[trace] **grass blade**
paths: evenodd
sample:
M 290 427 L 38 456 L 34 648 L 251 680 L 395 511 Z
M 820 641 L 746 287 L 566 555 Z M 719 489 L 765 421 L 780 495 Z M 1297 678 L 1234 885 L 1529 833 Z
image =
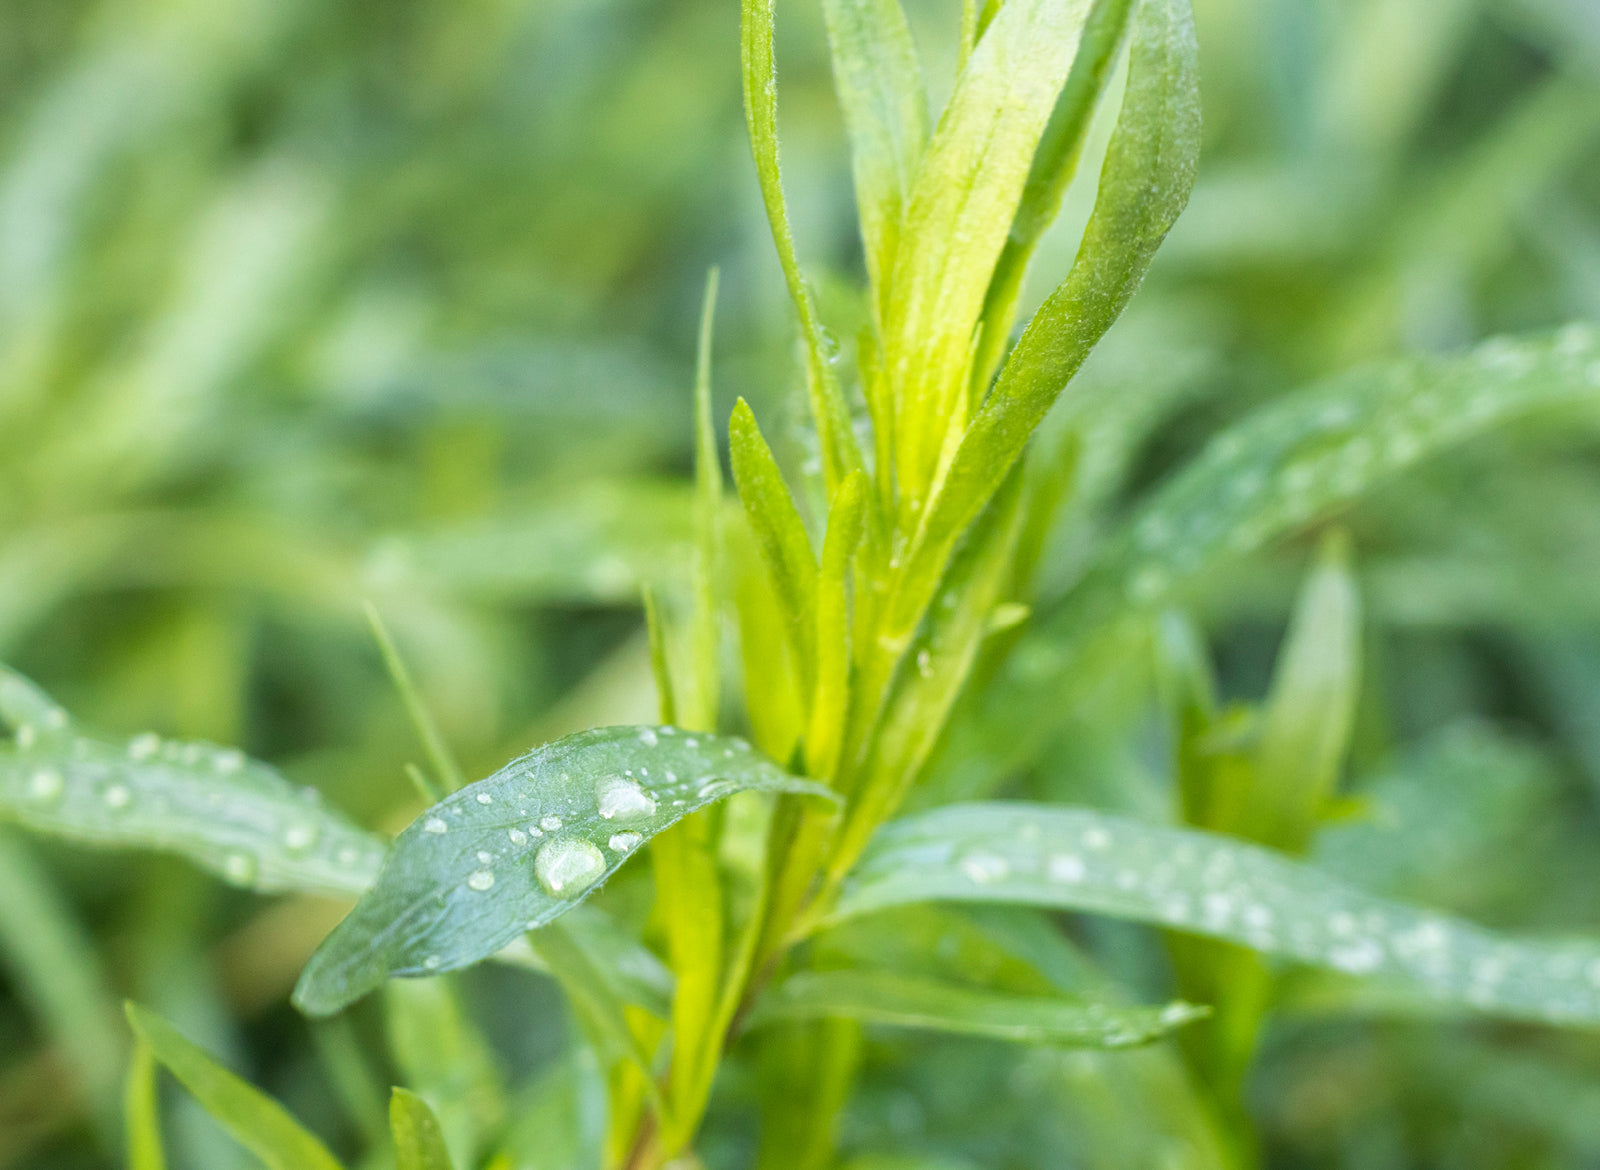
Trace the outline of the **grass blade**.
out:
M 543 746 L 428 810 L 400 835 L 370 890 L 311 958 L 295 992 L 295 1002 L 310 1015 L 328 1015 L 365 994 L 391 975 L 426 975 L 470 965 L 498 951 L 518 935 L 548 923 L 584 900 L 646 840 L 698 809 L 741 790 L 827 794 L 826 790 L 791 776 L 735 738 L 684 734 L 671 727 L 614 727 L 581 732 Z
M 398 1170 L 452 1170 L 452 1164 L 438 1120 L 422 1098 L 401 1087 L 394 1087 L 390 1103 L 390 1122 L 398 1157 Z
M 126 1078 L 123 1106 L 127 1137 L 127 1156 L 128 1170 L 166 1170 L 166 1161 L 160 1129 L 159 1102 L 156 1079 L 157 1065 L 153 1051 L 147 1042 L 140 1040 L 134 1046 Z
M 159 1016 L 133 1003 L 127 1004 L 127 1016 L 136 1034 L 149 1046 L 156 1059 L 171 1072 L 215 1119 L 271 1170 L 341 1170 L 340 1164 L 319 1140 L 300 1126 L 277 1102 L 221 1066 Z
M 869 485 L 865 473 L 855 472 L 845 480 L 833 503 L 825 536 L 815 607 L 817 672 L 806 743 L 808 774 L 824 780 L 831 779 L 837 766 L 848 700 L 851 651 L 849 636 L 849 596 L 850 570 L 862 533 Z
M 1352 975 L 1398 978 L 1438 1003 L 1510 1018 L 1566 1024 L 1600 1025 L 1600 944 L 1588 941 L 1553 942 L 1511 939 L 1458 919 L 1368 895 L 1283 854 L 1221 835 L 1155 825 L 1086 810 L 1007 802 L 947 806 L 897 822 L 881 832 L 848 883 L 833 916 L 842 918 L 901 903 L 947 900 L 1030 904 L 1109 915 L 1230 942 L 1259 952 Z
M 1116 1048 L 1149 1042 L 1204 1014 L 1204 1009 L 1176 1002 L 1161 1008 L 1131 1008 L 1057 998 L 1021 996 L 885 971 L 840 970 L 797 973 L 765 994 L 749 1023 L 754 1028 L 772 1022 L 829 1018 L 985 1037 L 1019 1043 Z
M 118 847 L 136 847 L 176 853 L 236 884 L 264 891 L 290 890 L 358 893 L 371 883 L 386 849 L 384 843 L 320 804 L 315 790 L 294 788 L 274 770 L 235 751 L 197 743 L 164 742 L 150 733 L 119 745 L 92 739 L 60 726 L 43 735 L 37 729 L 45 723 L 18 722 L 9 749 L 0 744 L 0 816 L 34 831 L 72 841 Z M 24 709 L 57 723 L 59 708 L 26 707 L 15 676 L 10 676 L 10 709 L 20 719 Z
M 714 316 L 719 280 L 718 270 L 713 268 L 708 275 L 702 308 L 694 392 L 695 442 L 695 491 L 693 587 L 694 601 L 690 637 L 693 671 L 693 710 L 685 709 L 686 725 L 708 731 L 716 729 L 721 702 L 721 643 L 719 631 L 718 578 L 722 557 L 723 478 L 712 414 L 711 367 Z
M 835 88 L 851 144 L 854 179 L 868 276 L 879 313 L 885 302 L 899 232 L 929 132 L 926 92 L 915 47 L 900 0 L 826 0 L 823 7 L 832 59 Z

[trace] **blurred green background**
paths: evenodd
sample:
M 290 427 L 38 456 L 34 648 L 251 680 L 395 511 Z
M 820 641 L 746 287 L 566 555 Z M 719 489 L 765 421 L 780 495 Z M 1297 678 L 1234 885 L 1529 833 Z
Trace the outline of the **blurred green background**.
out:
M 729 0 L 0 0 L 0 659 L 35 678 L 92 727 L 233 742 L 279 766 L 370 826 L 396 828 L 418 807 L 400 767 L 418 754 L 360 609 L 376 604 L 470 774 L 482 775 L 535 742 L 585 725 L 649 718 L 654 705 L 637 598 L 646 579 L 673 590 L 686 561 L 691 353 L 705 269 L 723 268 L 715 369 L 719 415 L 745 394 L 804 467 L 792 326 L 742 134 L 736 8 Z M 1074 511 L 1052 550 L 1046 593 L 1070 583 L 1086 535 L 1230 420 L 1301 383 L 1373 358 L 1458 348 L 1491 334 L 1600 318 L 1600 8 L 1591 0 L 1198 0 L 1207 144 L 1195 197 L 1140 296 L 1082 376 L 1111 395 L 1127 439 L 1096 471 L 1097 510 Z M 1407 477 L 1348 515 L 1371 617 L 1355 783 L 1378 813 L 1327 840 L 1323 860 L 1370 884 L 1503 926 L 1600 929 L 1600 426 L 1573 418 L 1485 440 Z M 361 1112 L 340 1104 L 354 1050 L 384 1061 L 372 1012 L 345 1033 L 315 1034 L 286 1004 L 287 989 L 339 906 L 248 898 L 170 860 L 61 850 L 5 832 L 0 894 L 17 929 L 163 1012 L 348 1150 Z M 1600 1044 L 1580 1034 L 1325 1014 L 1311 990 L 1272 1030 L 1252 1097 L 1271 1166 L 1592 1167 L 1600 1164 Z M 900 1038 L 876 1043 L 843 1133 L 848 1153 L 905 1145 L 961 1166 L 1163 1165 L 1136 1112 L 1118 1112 L 1119 1060 Z M 833 320 L 857 317 L 859 257 L 845 155 L 815 5 L 779 5 L 786 176 L 803 255 Z M 28 1003 L 26 980 L 0 976 L 0 1167 L 110 1167 L 103 1120 L 121 1058 L 109 1027 L 104 1068 L 76 1069 Z M 1144 698 L 1111 697 L 1008 790 L 1148 810 L 1164 785 Z M 1308 544 L 1293 542 L 1215 579 L 1194 599 L 1232 696 L 1261 694 Z M 484 969 L 461 980 L 494 1060 L 525 1073 L 550 1060 L 566 1034 L 557 996 L 536 977 Z M 951 85 L 959 3 L 906 0 L 937 98 Z M 177 1167 L 249 1166 L 208 1121 L 180 1104 L 171 1138 Z M 1040 297 L 1069 265 L 1092 187 L 1079 185 L 1029 287 Z M 1096 942 L 1137 987 L 1150 957 L 1132 932 L 1108 930 Z

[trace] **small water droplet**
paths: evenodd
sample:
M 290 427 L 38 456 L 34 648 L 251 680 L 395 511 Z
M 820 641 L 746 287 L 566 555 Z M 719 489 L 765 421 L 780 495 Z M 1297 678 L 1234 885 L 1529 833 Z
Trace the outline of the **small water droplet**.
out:
M 542 817 L 539 823 L 539 828 L 546 832 L 552 832 L 559 831 L 563 824 L 561 816 L 553 814 Z
M 1375 941 L 1370 939 L 1360 939 L 1355 941 L 1332 948 L 1328 953 L 1328 962 L 1337 969 L 1352 974 L 1364 974 L 1372 972 L 1381 964 L 1383 957 L 1382 947 Z
M 487 891 L 495 884 L 495 876 L 491 870 L 478 870 L 471 873 L 467 880 L 468 887 L 478 892 Z
M 1110 838 L 1107 832 L 1102 828 L 1095 826 L 1085 830 L 1082 836 L 1083 843 L 1088 848 L 1094 850 L 1104 850 L 1110 846 Z
M 641 834 L 631 831 L 625 831 L 614 834 L 609 838 L 608 847 L 615 852 L 624 853 L 630 852 L 640 844 L 643 839 Z
M 480 850 L 475 854 L 480 864 L 487 865 L 492 861 L 492 854 L 484 850 Z
M 229 774 L 236 773 L 244 767 L 245 757 L 243 753 L 235 749 L 226 749 L 216 754 L 213 760 L 213 764 L 218 773 Z
M 144 733 L 131 740 L 128 746 L 128 755 L 135 760 L 146 760 L 157 754 L 161 747 L 161 740 L 155 733 Z
M 647 747 L 656 747 L 659 742 L 657 734 L 652 728 L 642 728 L 639 734 L 639 739 Z
M 1086 866 L 1080 857 L 1070 854 L 1060 854 L 1050 858 L 1047 869 L 1048 875 L 1052 881 L 1073 884 L 1080 882 L 1086 877 Z
M 526 844 L 528 839 L 527 835 L 523 830 L 513 827 L 508 830 L 508 836 L 512 843 L 520 846 Z
M 442 960 L 440 956 L 436 955 L 429 955 L 424 960 L 423 966 L 430 970 L 437 970 L 442 964 Z
M 534 860 L 535 875 L 542 887 L 552 896 L 562 896 L 578 893 L 592 885 L 605 872 L 606 864 L 604 856 L 592 842 L 577 838 L 562 838 L 547 842 L 539 851 Z
M 359 857 L 359 852 L 354 846 L 344 846 L 339 849 L 335 858 L 339 864 L 347 867 L 355 864 Z
M 444 820 L 436 816 L 431 816 L 424 823 L 423 828 L 425 832 L 436 834 L 443 834 L 448 832 L 448 826 Z
M 317 831 L 314 826 L 302 824 L 297 824 L 289 826 L 285 833 L 285 845 L 290 851 L 299 852 L 310 848 L 316 839 Z
M 28 794 L 31 799 L 40 803 L 50 803 L 59 799 L 64 791 L 64 777 L 59 770 L 52 768 L 44 768 L 33 772 L 28 784 Z
M 103 795 L 103 801 L 110 809 L 121 809 L 126 807 L 130 804 L 132 797 L 130 790 L 125 785 L 115 784 L 108 788 Z
M 685 740 L 685 747 L 691 749 L 697 749 L 699 745 L 698 740 L 693 737 L 687 737 Z
M 971 881 L 977 884 L 987 884 L 1004 878 L 1010 873 L 1010 867 L 1006 859 L 996 854 L 984 851 L 978 851 L 965 855 L 958 864 L 963 874 Z
M 224 875 L 228 881 L 240 885 L 248 884 L 253 881 L 258 871 L 257 861 L 252 855 L 242 852 L 233 852 L 226 856 L 223 866 Z
M 650 817 L 656 813 L 658 807 L 656 799 L 642 788 L 637 781 L 623 777 L 612 776 L 602 780 L 597 787 L 597 798 L 600 817 L 610 820 L 632 821 Z
M 478 793 L 475 797 L 476 801 L 481 805 L 487 805 L 491 804 L 493 799 L 491 795 L 487 793 Z

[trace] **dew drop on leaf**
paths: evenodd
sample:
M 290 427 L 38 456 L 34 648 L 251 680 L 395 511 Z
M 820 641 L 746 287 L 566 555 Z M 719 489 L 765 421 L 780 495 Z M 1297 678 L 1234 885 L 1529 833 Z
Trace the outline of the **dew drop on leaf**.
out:
M 243 852 L 232 852 L 225 858 L 223 866 L 224 875 L 228 881 L 237 885 L 247 885 L 254 880 L 258 871 L 258 862 L 254 856 Z
M 599 814 L 603 819 L 629 821 L 647 818 L 657 813 L 657 801 L 634 780 L 624 777 L 612 776 L 604 779 L 597 785 L 597 799 Z
M 491 888 L 495 882 L 495 876 L 491 870 L 477 870 L 470 874 L 467 880 L 467 886 L 476 891 L 485 891 Z
M 542 817 L 539 823 L 539 828 L 546 832 L 554 832 L 560 830 L 563 824 L 561 817 L 553 814 Z
M 28 786 L 28 794 L 31 799 L 39 803 L 52 803 L 62 796 L 64 789 L 64 777 L 59 770 L 52 768 L 44 768 L 34 772 L 30 778 Z
M 535 857 L 535 875 L 541 886 L 550 894 L 557 897 L 577 893 L 591 885 L 599 878 L 606 868 L 605 858 L 599 848 L 589 841 L 576 838 L 563 838 L 546 842 Z
M 107 807 L 115 810 L 125 808 L 130 804 L 132 797 L 131 791 L 123 784 L 114 784 L 106 790 L 103 796 L 103 800 Z
M 436 816 L 427 819 L 424 823 L 423 828 L 425 832 L 436 834 L 445 834 L 448 830 L 448 826 L 444 820 Z
M 613 852 L 626 853 L 630 852 L 640 844 L 642 840 L 641 834 L 629 830 L 612 835 L 608 842 L 608 846 Z

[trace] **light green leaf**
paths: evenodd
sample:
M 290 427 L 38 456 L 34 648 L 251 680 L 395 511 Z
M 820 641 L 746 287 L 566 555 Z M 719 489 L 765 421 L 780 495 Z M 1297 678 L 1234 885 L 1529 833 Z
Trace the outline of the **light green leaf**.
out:
M 142 1039 L 135 1044 L 126 1077 L 124 1097 L 124 1114 L 127 1131 L 127 1156 L 128 1170 L 166 1170 L 166 1161 L 160 1129 L 159 1102 L 156 1079 L 157 1065 L 153 1050 L 147 1042 Z
M 980 1036 L 1021 1043 L 1116 1048 L 1148 1042 L 1206 1013 L 1204 1009 L 1176 1002 L 1161 1008 L 1132 1008 L 1058 998 L 1021 996 L 884 971 L 839 970 L 797 973 L 764 995 L 750 1022 L 751 1028 L 781 1020 L 844 1018 L 859 1022 Z
M 865 473 L 855 472 L 845 480 L 833 502 L 826 531 L 816 597 L 816 684 L 806 741 L 808 774 L 827 780 L 832 777 L 837 766 L 848 703 L 851 650 L 849 638 L 850 569 L 861 538 L 869 484 Z
M 390 1123 L 398 1155 L 398 1170 L 452 1170 L 452 1163 L 437 1119 L 423 1098 L 401 1087 L 394 1087 L 390 1103 Z
M 1136 0 L 1097 0 L 1088 16 L 1078 53 L 1038 148 L 1008 237 L 999 258 L 985 300 L 980 347 L 974 370 L 974 394 L 982 395 L 1009 339 L 1027 266 L 1041 236 L 1057 216 L 1065 192 L 1076 176 L 1095 110 L 1110 83 L 1131 22 Z
M 341 1170 L 340 1164 L 319 1140 L 300 1126 L 277 1102 L 221 1066 L 159 1016 L 131 1002 L 127 1006 L 128 1019 L 137 1035 L 148 1044 L 156 1059 L 184 1085 L 204 1109 L 271 1170 Z
M 731 417 L 729 429 L 731 461 L 737 488 L 785 619 L 804 690 L 809 693 L 813 685 L 815 657 L 815 611 L 818 568 L 814 553 L 790 491 L 747 403 L 740 398 Z
M 1180 584 L 1227 561 L 1237 559 L 1345 504 L 1429 456 L 1542 409 L 1600 401 L 1600 340 L 1593 326 L 1574 323 L 1553 334 L 1490 340 L 1464 356 L 1418 358 L 1356 371 L 1307 388 L 1258 411 L 1215 437 L 1195 460 L 1156 492 L 1109 545 L 1096 567 L 1055 615 L 1054 622 L 1078 626 L 1090 617 L 1084 609 L 1156 604 L 1176 593 Z
M 1302 590 L 1286 642 L 1275 669 L 1270 696 L 1263 717 L 1253 792 L 1245 803 L 1247 836 L 1293 853 L 1303 851 L 1338 783 L 1349 745 L 1359 688 L 1361 636 L 1359 593 L 1349 565 L 1349 540 L 1341 530 L 1325 537 L 1317 561 Z
M 848 410 L 832 361 L 834 344 L 826 337 L 798 262 L 782 186 L 777 127 L 777 87 L 774 52 L 774 0 L 741 0 L 741 54 L 743 91 L 748 133 L 768 221 L 789 292 L 797 312 L 806 349 L 808 390 L 821 451 L 825 482 L 830 493 L 848 473 L 862 465 Z
M 1455 918 L 1368 895 L 1284 855 L 1225 836 L 1150 824 L 1085 810 L 1011 802 L 947 806 L 891 824 L 879 834 L 853 874 L 833 914 L 839 919 L 896 904 L 939 900 L 1024 903 L 1110 915 L 1234 943 L 1264 953 L 1353 975 L 1402 979 L 1436 1002 L 1512 1018 L 1589 1025 L 1600 1025 L 1600 944 L 1591 941 L 1551 942 L 1508 938 Z
M 585 731 L 545 745 L 431 807 L 399 836 L 370 890 L 312 957 L 295 990 L 295 1003 L 313 1016 L 335 1012 L 393 975 L 426 975 L 467 966 L 495 953 L 523 931 L 536 929 L 577 905 L 623 863 L 640 844 L 699 808 L 744 789 L 829 795 L 825 790 L 789 775 L 738 739 L 682 732 L 672 727 L 614 727 Z
M 1101 175 L 1096 204 L 1070 275 L 1037 312 L 1004 367 L 996 386 L 971 423 L 918 526 L 897 590 L 891 630 L 913 629 L 955 542 L 988 500 L 1021 453 L 1029 437 L 1098 340 L 1119 315 L 1140 284 L 1157 248 L 1185 205 L 1193 181 L 1199 145 L 1196 45 L 1187 0 L 1143 0 L 1136 21 L 1128 87 Z
M 299 890 L 357 894 L 371 882 L 385 851 L 384 843 L 320 804 L 315 790 L 295 788 L 273 770 L 232 749 L 162 740 L 150 733 L 117 745 L 79 735 L 61 722 L 58 709 L 23 700 L 16 676 L 9 676 L 9 709 L 17 719 L 10 747 L 0 745 L 0 818 L 14 821 L 29 829 L 69 840 L 109 846 L 146 848 L 179 854 L 234 883 L 262 891 Z M 25 710 L 39 715 L 40 723 L 20 722 Z
M 1026 184 L 1033 156 L 1072 62 L 1090 0 L 1013 0 L 1003 5 L 968 60 L 923 157 L 899 237 L 883 321 L 883 369 L 894 404 L 897 478 L 907 513 L 914 516 L 926 501 L 950 420 L 961 427 L 970 413 L 964 399 L 974 340 L 989 283 Z
M 825 0 L 823 7 L 832 57 L 835 88 L 851 144 L 855 187 L 868 274 L 877 308 L 882 311 L 901 225 L 929 131 L 926 93 L 915 47 L 900 0 Z
M 694 563 L 692 572 L 694 604 L 690 635 L 693 667 L 692 709 L 685 711 L 688 725 L 708 730 L 716 727 L 721 701 L 721 646 L 718 602 L 722 552 L 723 479 L 712 414 L 711 363 L 714 318 L 719 279 L 718 269 L 710 270 L 705 288 L 698 345 L 694 393 L 695 449 Z
M 455 980 L 445 979 L 388 982 L 382 998 L 386 1039 L 400 1078 L 408 1088 L 438 1105 L 442 1134 L 447 1146 L 464 1165 L 473 1163 L 486 1136 L 498 1131 L 507 1117 L 504 1080 L 489 1042 L 463 1004 Z

